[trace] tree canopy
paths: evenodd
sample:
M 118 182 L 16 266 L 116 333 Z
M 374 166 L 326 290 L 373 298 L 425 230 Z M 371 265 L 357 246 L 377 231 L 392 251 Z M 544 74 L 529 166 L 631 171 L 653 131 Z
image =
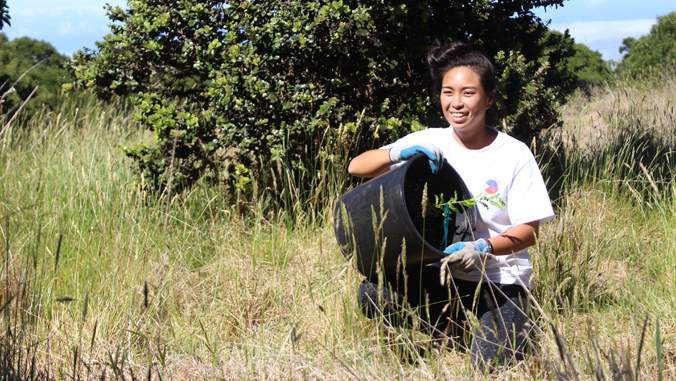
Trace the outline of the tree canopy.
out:
M 570 58 L 570 70 L 575 73 L 581 86 L 600 83 L 609 78 L 610 74 L 610 71 L 600 52 L 592 50 L 584 44 L 576 43 L 574 46 L 575 52 L 574 56 Z
M 2 113 L 13 110 L 32 93 L 35 88 L 39 86 L 31 101 L 26 106 L 27 113 L 31 113 L 45 105 L 52 108 L 56 106 L 61 89 L 61 83 L 69 78 L 69 74 L 64 64 L 69 60 L 66 56 L 59 54 L 51 44 L 26 37 L 19 38 L 9 41 L 4 33 L 0 33 L 0 85 L 4 84 L 1 93 L 9 90 L 13 85 L 14 89 L 4 100 L 0 107 Z M 25 76 L 15 84 L 18 79 L 29 69 Z M 39 65 L 32 69 L 34 65 Z
M 423 127 L 445 125 L 428 92 L 430 86 L 424 57 L 427 47 L 436 40 L 465 41 L 494 58 L 502 94 L 491 117 L 494 124 L 504 121 L 515 135 L 527 140 L 539 130 L 558 122 L 556 108 L 574 87 L 574 77 L 564 62 L 574 53 L 572 39 L 567 35 L 543 37 L 548 29 L 531 11 L 537 6 L 561 6 L 564 0 L 425 0 L 419 1 L 343 0 L 292 1 L 138 0 L 129 2 L 128 8 L 108 8 L 112 31 L 92 50 L 79 51 L 71 68 L 76 77 L 75 85 L 93 88 L 104 97 L 135 94 L 141 110 L 138 120 L 155 130 L 157 145 L 126 147 L 126 153 L 135 158 L 148 177 L 158 179 L 174 157 L 180 164 L 179 175 L 189 183 L 204 174 L 234 173 L 217 168 L 225 156 L 233 157 L 233 162 L 251 166 L 253 161 L 264 164 L 281 157 L 294 168 L 301 168 L 309 156 L 316 155 L 319 143 L 346 144 L 339 132 L 349 131 L 368 147 Z M 538 61 L 546 48 L 549 52 L 547 62 Z
M 573 47 L 574 55 L 565 60 L 568 71 L 574 74 L 576 81 L 576 86 L 582 87 L 601 82 L 609 78 L 610 74 L 609 67 L 603 59 L 601 53 L 592 50 L 587 46 L 581 43 L 574 43 Z M 565 38 L 564 34 L 555 30 L 551 30 L 546 33 L 546 36 L 558 36 L 558 38 Z M 548 59 L 549 49 L 555 49 L 555 47 L 546 49 L 541 61 Z
M 672 67 L 676 66 L 676 12 L 663 16 L 657 17 L 657 23 L 652 26 L 650 33 L 637 39 L 630 37 L 624 39 L 620 52 L 626 52 L 618 68 L 622 70 L 639 70 L 651 67 L 669 66 Z

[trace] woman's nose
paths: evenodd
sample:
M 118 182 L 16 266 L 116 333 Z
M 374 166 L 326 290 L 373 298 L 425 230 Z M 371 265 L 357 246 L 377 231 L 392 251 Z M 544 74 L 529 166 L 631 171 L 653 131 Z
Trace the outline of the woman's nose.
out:
M 457 108 L 462 108 L 462 101 L 460 97 L 458 96 L 454 96 L 451 102 L 452 107 Z

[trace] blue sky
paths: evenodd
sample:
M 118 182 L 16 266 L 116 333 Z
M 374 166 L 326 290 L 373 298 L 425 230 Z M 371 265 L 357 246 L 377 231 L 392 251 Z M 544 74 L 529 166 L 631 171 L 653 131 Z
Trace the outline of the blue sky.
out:
M 623 37 L 637 37 L 648 34 L 657 17 L 676 11 L 676 1 L 668 0 L 566 0 L 563 7 L 555 9 L 539 10 L 535 13 L 545 20 L 551 20 L 550 28 L 561 31 L 568 29 L 576 40 L 602 53 L 604 59 L 620 60 L 621 56 L 618 51 Z M 50 42 L 62 53 L 71 55 L 84 46 L 95 47 L 94 43 L 109 31 L 109 21 L 103 9 L 103 4 L 126 6 L 126 0 L 8 0 L 12 26 L 7 26 L 2 30 L 10 39 L 26 36 Z
M 535 13 L 544 20 L 551 20 L 550 28 L 561 31 L 568 29 L 576 41 L 602 53 L 604 59 L 620 60 L 621 56 L 618 50 L 624 38 L 629 37 L 637 38 L 649 33 L 651 27 L 656 21 L 656 17 L 665 15 L 676 11 L 676 0 L 570 0 L 564 2 L 564 6 L 556 9 L 539 10 Z
M 111 21 L 107 18 L 103 6 L 107 3 L 114 5 L 126 6 L 126 0 L 7 0 L 11 20 L 11 27 L 5 26 L 2 30 L 10 39 L 25 36 L 49 42 L 61 53 L 71 55 L 84 46 L 95 47 L 95 41 L 102 40 L 102 36 L 110 32 L 108 25 Z

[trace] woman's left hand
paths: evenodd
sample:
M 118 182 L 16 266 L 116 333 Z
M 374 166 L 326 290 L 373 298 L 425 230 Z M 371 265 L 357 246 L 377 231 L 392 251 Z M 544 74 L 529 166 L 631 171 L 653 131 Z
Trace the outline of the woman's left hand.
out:
M 443 251 L 444 253 L 450 255 L 442 260 L 442 263 L 451 265 L 455 268 L 464 271 L 476 268 L 482 269 L 486 261 L 495 260 L 495 256 L 490 253 L 490 246 L 486 240 L 481 239 L 473 242 L 461 242 L 453 244 Z

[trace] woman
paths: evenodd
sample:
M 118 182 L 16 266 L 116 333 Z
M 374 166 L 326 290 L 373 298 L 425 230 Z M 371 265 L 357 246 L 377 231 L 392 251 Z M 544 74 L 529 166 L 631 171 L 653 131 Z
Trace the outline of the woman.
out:
M 531 266 L 527 248 L 535 243 L 540 226 L 554 217 L 547 190 L 534 157 L 526 145 L 485 124 L 486 112 L 494 102 L 496 91 L 495 75 L 491 62 L 482 54 L 471 50 L 467 44 L 450 43 L 430 48 L 427 58 L 433 82 L 433 94 L 450 126 L 446 128 L 431 128 L 413 133 L 387 146 L 362 153 L 351 161 L 348 172 L 357 177 L 374 177 L 402 163 L 419 153 L 427 154 L 433 171 L 438 170 L 447 160 L 459 174 L 473 195 L 498 196 L 504 203 L 503 209 L 495 205 L 478 207 L 476 241 L 455 243 L 443 251 L 449 256 L 441 263 L 407 270 L 408 282 L 405 290 L 401 279 L 388 279 L 388 288 L 379 290 L 376 284 L 364 282 L 360 287 L 360 300 L 364 313 L 372 317 L 377 310 L 396 317 L 405 295 L 408 304 L 418 309 L 420 317 L 432 327 L 434 332 L 462 336 L 465 310 L 475 313 L 481 324 L 473 330 L 474 338 L 471 350 L 472 362 L 482 367 L 508 363 L 522 352 L 526 335 L 523 328 L 527 321 L 528 304 L 524 287 L 530 287 Z M 443 263 L 450 264 L 452 287 L 444 286 L 440 279 Z M 390 302 L 378 305 L 377 300 Z

